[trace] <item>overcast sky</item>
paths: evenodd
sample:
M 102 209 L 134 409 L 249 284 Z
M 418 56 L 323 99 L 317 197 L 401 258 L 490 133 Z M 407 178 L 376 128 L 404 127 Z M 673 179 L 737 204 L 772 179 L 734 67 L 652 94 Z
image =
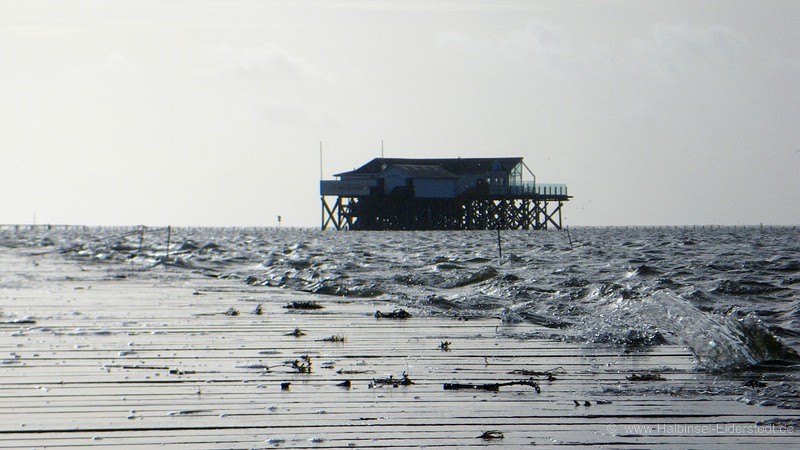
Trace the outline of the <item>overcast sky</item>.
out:
M 522 156 L 540 183 L 566 183 L 573 198 L 564 209 L 566 225 L 713 224 L 800 224 L 800 2 L 794 1 L 346 1 L 0 0 L 0 223 L 140 224 L 273 226 L 279 214 L 289 226 L 319 226 L 319 141 L 323 141 L 325 179 L 379 156 L 383 139 L 386 157 L 469 157 Z

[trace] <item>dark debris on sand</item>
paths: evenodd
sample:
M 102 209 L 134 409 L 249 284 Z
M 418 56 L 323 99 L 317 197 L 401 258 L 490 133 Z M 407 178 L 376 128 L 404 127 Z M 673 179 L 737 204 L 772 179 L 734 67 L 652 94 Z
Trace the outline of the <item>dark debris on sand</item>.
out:
M 374 388 L 384 386 L 393 386 L 391 387 L 408 386 L 414 384 L 413 381 L 411 381 L 406 372 L 403 372 L 402 377 L 398 379 L 391 375 L 386 378 L 373 379 L 369 384 L 369 388 Z
M 533 387 L 537 394 L 541 394 L 541 389 L 538 383 L 531 378 L 527 380 L 522 380 L 499 383 L 473 384 L 469 383 L 446 383 L 442 386 L 444 390 L 481 390 L 493 392 L 498 392 L 502 386 L 506 386 L 521 385 Z
M 384 313 L 379 310 L 375 312 L 375 317 L 381 319 L 379 318 L 398 319 L 407 319 L 413 317 L 410 313 L 405 310 L 401 308 L 399 308 L 388 313 Z
M 320 305 L 317 301 L 293 301 L 284 306 L 285 309 L 302 310 L 315 310 L 324 309 L 324 306 Z
M 556 373 L 561 374 L 567 374 L 566 370 L 562 367 L 558 367 L 553 369 L 545 371 L 536 371 L 524 369 L 518 369 L 507 372 L 510 374 L 527 376 L 532 377 L 534 376 L 539 377 L 543 377 L 547 381 L 552 382 L 558 380 L 555 376 Z
M 299 373 L 312 373 L 312 361 L 309 355 L 304 355 L 297 359 L 291 361 L 291 368 Z
M 478 437 L 479 439 L 490 440 L 500 439 L 504 439 L 504 435 L 501 431 L 497 430 L 491 430 L 483 433 L 479 436 Z
M 649 381 L 666 381 L 661 375 L 657 373 L 647 372 L 648 373 L 637 374 L 635 373 L 631 375 L 626 377 L 627 380 L 636 382 Z

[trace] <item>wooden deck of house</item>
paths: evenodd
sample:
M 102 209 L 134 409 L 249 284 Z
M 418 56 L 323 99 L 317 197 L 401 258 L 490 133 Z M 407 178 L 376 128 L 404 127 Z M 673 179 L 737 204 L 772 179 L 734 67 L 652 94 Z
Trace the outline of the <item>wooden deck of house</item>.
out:
M 376 319 L 375 310 L 391 311 L 395 306 L 379 302 L 312 296 L 171 271 L 110 270 L 103 266 L 82 265 L 53 255 L 30 257 L 1 250 L 0 261 L 0 448 L 165 448 L 356 448 L 581 447 L 596 445 L 612 448 L 721 448 L 762 446 L 791 448 L 800 445 L 799 432 L 735 431 L 775 417 L 796 417 L 796 411 L 750 405 L 737 401 L 737 392 L 724 393 L 727 386 L 741 386 L 743 381 L 694 372 L 692 356 L 680 346 L 660 346 L 647 351 L 623 353 L 616 349 L 517 337 L 540 330 L 531 326 L 504 327 L 498 320 L 454 320 L 418 315 L 405 320 Z M 533 377 L 542 393 L 527 385 L 500 386 L 498 391 L 476 389 L 444 390 L 444 383 L 480 384 L 524 381 Z M 627 377 L 666 367 L 662 381 L 630 381 Z M 291 301 L 317 301 L 324 309 L 305 311 L 284 308 Z M 413 385 L 374 385 L 376 379 L 402 379 L 405 372 Z M 304 356 L 310 357 L 311 371 L 306 373 Z

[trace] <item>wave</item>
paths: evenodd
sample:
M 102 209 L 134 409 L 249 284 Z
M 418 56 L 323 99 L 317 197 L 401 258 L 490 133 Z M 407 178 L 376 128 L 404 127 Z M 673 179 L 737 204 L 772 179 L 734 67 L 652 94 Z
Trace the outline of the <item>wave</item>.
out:
M 729 370 L 798 361 L 792 345 L 800 345 L 800 334 L 792 332 L 800 322 L 799 250 L 795 230 L 788 228 L 764 232 L 749 230 L 672 230 L 572 229 L 573 251 L 566 247 L 563 233 L 510 231 L 503 234 L 503 258 L 498 256 L 496 234 L 477 232 L 445 232 L 337 233 L 303 230 L 173 228 L 169 241 L 165 230 L 72 227 L 25 229 L 0 227 L 0 245 L 42 252 L 58 252 L 86 263 L 121 263 L 139 270 L 186 270 L 240 281 L 256 286 L 271 286 L 322 295 L 393 301 L 425 312 L 464 318 L 497 318 L 508 324 L 523 323 L 541 325 L 563 339 L 630 347 L 645 347 L 673 343 L 684 343 L 694 354 L 702 370 Z M 0 285 L 24 284 L 25 280 L 0 280 Z
M 733 306 L 723 313 L 713 313 L 701 311 L 682 299 L 667 292 L 661 291 L 644 300 L 647 305 L 641 310 L 650 320 L 658 323 L 689 347 L 702 368 L 714 371 L 728 371 L 770 364 L 795 363 L 800 362 L 800 355 L 769 330 L 760 318 L 753 313 L 742 313 L 739 307 Z

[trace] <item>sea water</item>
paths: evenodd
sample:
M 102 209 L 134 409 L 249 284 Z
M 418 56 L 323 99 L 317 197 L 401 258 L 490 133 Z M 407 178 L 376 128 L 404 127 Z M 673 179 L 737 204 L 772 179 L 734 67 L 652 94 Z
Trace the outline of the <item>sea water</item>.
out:
M 565 340 L 627 348 L 646 348 L 669 343 L 684 345 L 696 356 L 698 370 L 733 371 L 750 368 L 794 368 L 800 360 L 800 233 L 796 227 L 750 227 L 574 228 L 569 231 L 475 231 L 341 232 L 312 230 L 247 228 L 148 228 L 0 226 L 0 246 L 30 253 L 58 253 L 81 262 L 129 267 L 134 273 L 191 271 L 245 283 L 348 298 L 354 301 L 389 300 L 424 314 L 449 316 L 461 320 L 494 317 L 510 328 L 519 323 L 538 324 L 541 331 L 519 337 Z M 25 278 L 0 278 L 0 289 L 25 283 Z

